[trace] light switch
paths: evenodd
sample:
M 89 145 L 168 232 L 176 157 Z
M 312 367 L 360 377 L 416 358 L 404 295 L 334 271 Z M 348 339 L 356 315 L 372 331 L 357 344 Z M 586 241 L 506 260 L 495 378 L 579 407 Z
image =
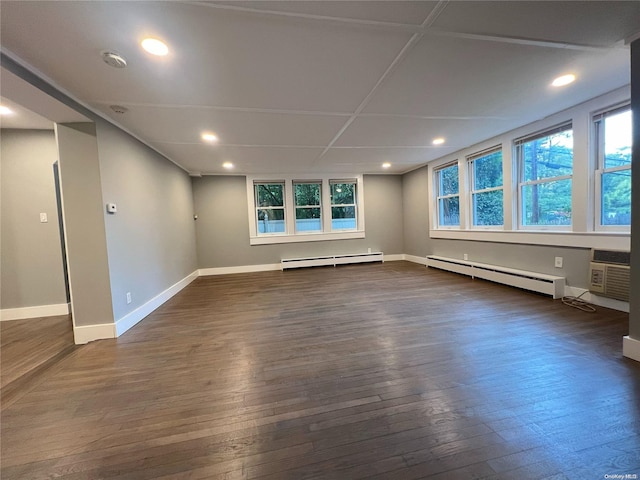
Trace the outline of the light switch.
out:
M 42 223 L 46 223 L 48 222 L 48 218 L 47 213 L 40 213 L 40 222 Z

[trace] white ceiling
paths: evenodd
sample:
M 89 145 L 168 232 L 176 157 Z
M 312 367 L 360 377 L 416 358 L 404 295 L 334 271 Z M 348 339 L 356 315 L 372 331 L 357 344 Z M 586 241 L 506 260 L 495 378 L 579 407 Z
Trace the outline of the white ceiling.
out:
M 10 109 L 12 113 L 0 116 L 0 128 L 5 129 L 25 129 L 48 130 L 53 130 L 54 124 L 52 121 L 24 107 L 20 104 L 7 98 L 0 96 L 0 104 Z
M 360 1 L 134 2 L 100 1 L 23 2 L 2 0 L 0 38 L 3 50 L 84 104 L 110 118 L 192 173 L 229 173 L 222 168 L 223 161 L 233 161 L 236 173 L 382 173 L 381 162 L 392 162 L 391 173 L 402 173 L 459 149 L 533 121 L 629 83 L 629 50 L 622 41 L 640 31 L 640 2 L 513 1 Z M 148 56 L 138 45 L 144 36 L 156 36 L 169 44 L 170 54 L 163 58 Z M 127 69 L 115 69 L 103 63 L 100 53 L 105 50 L 116 51 L 128 60 Z M 549 86 L 554 77 L 572 71 L 579 80 L 559 90 Z M 202 131 L 214 131 L 221 141 L 215 146 L 200 141 Z M 445 145 L 435 148 L 430 142 L 439 135 L 447 138 Z M 126 114 L 115 114 L 109 107 L 115 104 L 129 108 Z

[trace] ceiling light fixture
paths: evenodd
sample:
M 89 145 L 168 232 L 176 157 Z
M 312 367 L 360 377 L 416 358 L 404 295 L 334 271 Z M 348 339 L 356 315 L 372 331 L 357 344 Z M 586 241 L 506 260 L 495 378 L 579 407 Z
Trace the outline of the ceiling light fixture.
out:
M 118 114 L 124 114 L 128 112 L 128 108 L 125 107 L 120 105 L 111 105 L 110 108 L 113 111 Z
M 165 56 L 168 54 L 169 50 L 166 44 L 158 39 L 152 38 L 145 38 L 141 43 L 142 48 L 149 53 L 153 55 L 160 56 Z
M 205 141 L 210 143 L 214 143 L 218 141 L 218 137 L 215 134 L 206 132 L 201 135 L 201 138 Z
M 439 138 L 435 138 L 432 142 L 433 145 L 440 145 L 444 143 L 445 141 L 445 139 L 441 137 L 437 137 Z
M 222 164 L 222 166 L 226 169 L 231 169 L 233 168 L 233 164 L 231 162 L 227 161 Z
M 391 167 L 391 163 L 387 162 L 386 162 L 382 164 L 382 168 L 383 168 L 387 169 Z
M 0 106 L 0 115 L 10 115 L 14 113 L 11 109 L 5 106 L 1 105 Z
M 574 82 L 576 78 L 577 77 L 573 74 L 568 74 L 560 76 L 553 80 L 552 85 L 552 86 L 557 87 L 564 86 Z
M 103 51 L 101 54 L 104 62 L 110 66 L 117 68 L 124 68 L 127 66 L 127 62 L 125 58 L 119 54 L 115 52 L 111 51 Z

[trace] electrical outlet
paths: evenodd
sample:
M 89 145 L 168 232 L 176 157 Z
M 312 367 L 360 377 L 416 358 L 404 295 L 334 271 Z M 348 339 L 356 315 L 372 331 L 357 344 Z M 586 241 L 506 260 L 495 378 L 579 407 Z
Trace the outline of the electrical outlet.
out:
M 464 260 L 468 260 L 468 254 L 464 253 L 466 254 L 463 254 L 463 258 Z
M 127 292 L 126 295 L 126 303 L 129 304 L 133 301 L 132 300 L 131 292 Z
M 48 218 L 47 213 L 40 213 L 40 222 L 42 223 L 46 223 L 48 222 Z
M 563 257 L 555 257 L 555 267 L 558 268 L 562 268 L 563 266 Z

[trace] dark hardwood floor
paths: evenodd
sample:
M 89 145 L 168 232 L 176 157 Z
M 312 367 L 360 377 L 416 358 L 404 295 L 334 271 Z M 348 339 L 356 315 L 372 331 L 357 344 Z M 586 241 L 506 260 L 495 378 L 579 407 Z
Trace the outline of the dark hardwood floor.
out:
M 12 403 L 42 378 L 42 373 L 55 365 L 75 349 L 71 317 L 68 315 L 9 321 L 0 322 L 0 408 L 4 408 Z
M 360 479 L 603 479 L 607 475 L 640 475 L 640 364 L 621 357 L 621 339 L 627 332 L 627 314 L 601 308 L 595 313 L 584 313 L 546 297 L 404 262 L 200 278 L 118 340 L 105 340 L 81 346 L 20 399 L 2 410 L 1 479 L 63 478 L 68 479 Z

